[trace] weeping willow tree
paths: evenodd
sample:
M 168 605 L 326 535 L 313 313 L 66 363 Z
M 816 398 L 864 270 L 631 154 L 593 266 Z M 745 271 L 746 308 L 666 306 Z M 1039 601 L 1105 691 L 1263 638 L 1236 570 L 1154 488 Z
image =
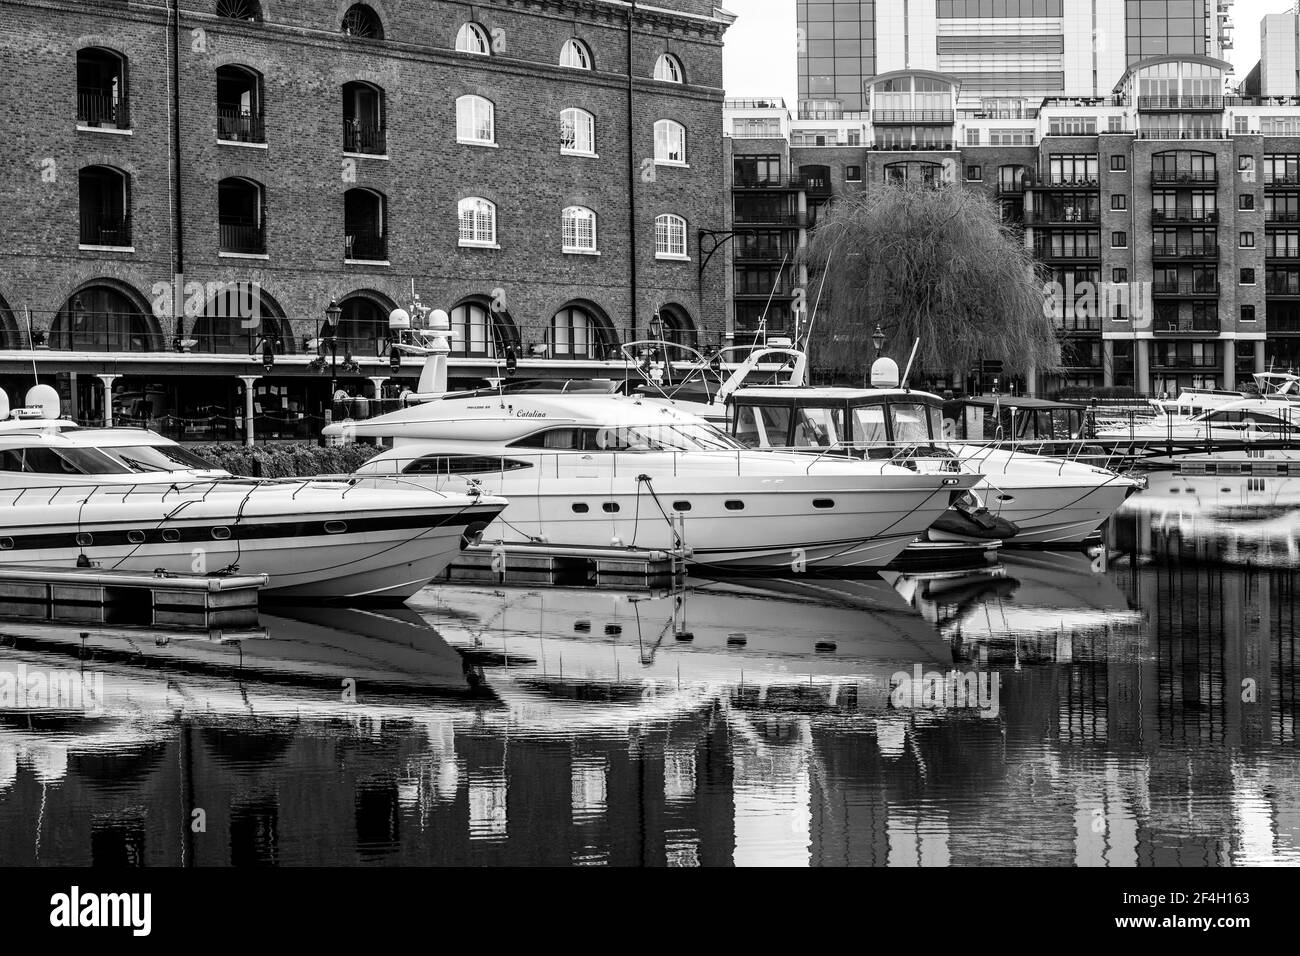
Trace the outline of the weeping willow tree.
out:
M 869 365 L 875 354 L 872 339 L 878 323 L 886 339 L 881 354 L 893 357 L 903 369 L 916 339 L 920 341 L 911 381 L 925 374 L 962 376 L 980 361 L 1001 360 L 1007 374 L 1031 376 L 1035 372 L 1052 372 L 1060 369 L 1060 348 L 1054 321 L 1044 307 L 1044 278 L 1018 232 L 1002 222 L 994 202 L 972 190 L 912 183 L 882 184 L 855 196 L 838 197 L 822 215 L 804 255 L 810 277 L 807 301 L 815 310 L 808 351 L 817 368 L 853 374 Z

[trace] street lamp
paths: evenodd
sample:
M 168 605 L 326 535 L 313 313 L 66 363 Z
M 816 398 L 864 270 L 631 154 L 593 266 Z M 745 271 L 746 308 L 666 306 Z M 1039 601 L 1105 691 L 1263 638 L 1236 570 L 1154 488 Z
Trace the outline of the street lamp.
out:
M 877 322 L 871 339 L 875 353 L 875 358 L 878 359 L 885 343 L 885 335 L 880 324 Z

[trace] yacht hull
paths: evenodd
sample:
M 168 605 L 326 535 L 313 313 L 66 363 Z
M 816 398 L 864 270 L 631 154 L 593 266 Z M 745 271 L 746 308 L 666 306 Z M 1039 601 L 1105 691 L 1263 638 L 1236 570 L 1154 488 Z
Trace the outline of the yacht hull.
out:
M 90 497 L 68 489 L 56 494 L 49 506 L 38 503 L 49 491 L 29 494 L 25 500 L 0 509 L 6 521 L 0 534 L 0 564 L 61 568 L 73 567 L 82 556 L 100 568 L 146 573 L 209 574 L 237 571 L 270 576 L 263 594 L 275 599 L 404 601 L 444 570 L 461 549 L 464 538 L 497 517 L 504 501 L 412 493 L 357 492 L 342 485 L 295 497 L 272 486 L 266 494 L 167 492 L 165 488 L 128 491 L 102 488 Z

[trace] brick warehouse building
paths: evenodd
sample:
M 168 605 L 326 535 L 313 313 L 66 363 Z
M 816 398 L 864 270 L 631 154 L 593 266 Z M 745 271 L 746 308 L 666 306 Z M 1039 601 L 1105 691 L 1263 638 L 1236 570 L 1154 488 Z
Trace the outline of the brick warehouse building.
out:
M 1119 385 L 1150 395 L 1187 386 L 1234 387 L 1257 370 L 1300 367 L 1300 97 L 1223 95 L 1227 62 L 1203 56 L 1164 56 L 1136 62 L 1107 97 L 1048 97 L 1036 102 L 998 102 L 962 109 L 957 79 L 922 69 L 877 76 L 866 85 L 870 109 L 794 120 L 780 101 L 727 101 L 736 230 L 745 229 L 728 255 L 736 289 L 734 304 L 738 338 L 766 310 L 768 331 L 789 328 L 800 287 L 815 291 L 796 263 L 776 275 L 781 252 L 805 243 L 822 202 L 896 179 L 942 182 L 985 191 L 1017 226 L 1048 274 L 1065 289 L 1114 283 L 1134 295 L 1151 294 L 1151 315 L 1137 315 L 1119 297 L 1106 315 L 1067 300 L 1057 319 L 1066 367 L 1065 375 L 1027 385 L 1044 391 Z M 964 377 L 935 375 L 935 387 L 981 388 L 977 368 Z M 774 254 L 755 264 L 766 242 Z M 762 291 L 759 298 L 740 295 L 741 289 Z
M 66 411 L 86 420 L 168 418 L 183 437 L 204 437 L 208 418 L 235 438 L 247 407 L 266 418 L 260 433 L 314 435 L 327 404 L 331 366 L 353 394 L 374 394 L 390 375 L 386 315 L 418 294 L 424 306 L 447 309 L 457 330 L 452 376 L 465 382 L 496 373 L 508 348 L 520 358 L 520 375 L 609 374 L 611 349 L 662 325 L 668 337 L 716 343 L 725 327 L 724 282 L 717 267 L 701 281 L 695 235 L 728 227 L 721 131 L 721 42 L 731 17 L 705 0 L 663 0 L 651 6 L 607 0 L 497 0 L 473 4 L 395 0 L 358 4 L 317 0 L 100 0 L 94 3 L 0 0 L 0 47 L 3 51 L 0 194 L 11 225 L 0 245 L 0 383 L 19 398 L 37 372 L 61 391 Z M 414 384 L 419 362 L 412 357 L 390 386 Z M 314 340 L 335 332 L 333 352 Z M 186 286 L 170 295 L 178 272 Z

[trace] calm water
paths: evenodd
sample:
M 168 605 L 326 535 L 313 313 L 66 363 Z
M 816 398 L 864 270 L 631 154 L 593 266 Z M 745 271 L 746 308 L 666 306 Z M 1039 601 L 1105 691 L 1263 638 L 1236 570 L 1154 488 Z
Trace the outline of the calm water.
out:
M 977 572 L 842 581 L 810 578 L 698 581 L 682 595 L 480 586 L 432 586 L 399 612 L 277 607 L 240 640 L 0 619 L 0 673 L 63 681 L 61 704 L 41 714 L 0 710 L 0 864 L 748 864 L 913 866 L 958 864 L 1203 865 L 1300 862 L 1300 755 L 1296 732 L 1300 480 L 1158 476 L 1110 527 L 1104 552 L 1011 554 Z

